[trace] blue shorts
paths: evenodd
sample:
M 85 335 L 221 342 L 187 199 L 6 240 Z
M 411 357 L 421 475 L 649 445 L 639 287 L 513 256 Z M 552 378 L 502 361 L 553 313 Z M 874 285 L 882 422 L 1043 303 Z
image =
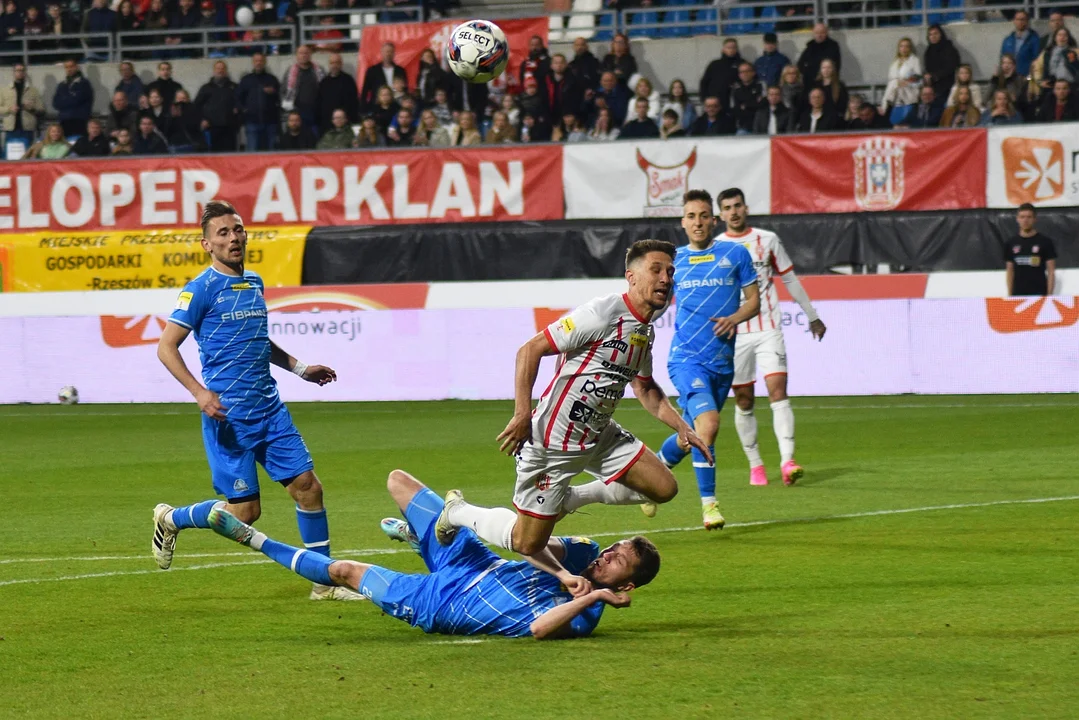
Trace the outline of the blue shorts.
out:
M 278 482 L 290 480 L 314 467 L 313 460 L 304 441 L 294 425 L 290 413 L 284 403 L 264 418 L 252 420 L 237 420 L 229 418 L 221 422 L 202 415 L 203 437 L 214 490 L 231 501 L 256 496 L 259 492 L 256 463 L 261 464 L 273 481 Z
M 693 425 L 695 419 L 705 412 L 721 410 L 729 393 L 733 380 L 733 372 L 717 372 L 702 365 L 686 363 L 668 366 L 669 375 L 680 395 L 679 403 L 683 411 L 683 415 L 689 424 Z
M 435 626 L 437 613 L 454 597 L 460 595 L 477 576 L 500 558 L 477 538 L 472 530 L 461 528 L 450 546 L 443 546 L 438 542 L 434 530 L 434 525 L 444 506 L 443 500 L 427 487 L 414 496 L 405 512 L 405 517 L 420 540 L 420 554 L 430 574 L 413 574 L 403 573 L 372 565 L 364 575 L 359 590 L 388 615 L 403 620 L 430 633 Z

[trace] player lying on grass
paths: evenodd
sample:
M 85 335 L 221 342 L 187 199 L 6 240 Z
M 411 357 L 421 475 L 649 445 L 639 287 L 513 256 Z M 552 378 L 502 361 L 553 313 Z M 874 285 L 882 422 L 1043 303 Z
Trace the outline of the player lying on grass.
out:
M 596 628 L 606 604 L 617 608 L 630 606 L 629 591 L 649 583 L 659 571 L 660 557 L 653 543 L 641 536 L 622 540 L 601 551 L 597 544 L 585 538 L 551 538 L 545 551 L 529 562 L 504 560 L 487 548 L 471 531 L 458 532 L 451 546 L 442 546 L 435 537 L 434 525 L 444 506 L 441 498 L 408 473 L 395 469 L 388 477 L 387 489 L 407 520 L 383 519 L 382 530 L 393 539 L 408 542 L 424 561 L 430 573 L 406 574 L 362 562 L 331 559 L 323 555 L 277 542 L 216 506 L 209 514 L 210 526 L 218 533 L 253 548 L 312 582 L 356 589 L 388 614 L 430 633 L 461 635 L 483 634 L 550 639 L 587 636 Z M 560 563 L 556 576 L 540 568 Z M 566 586 L 574 587 L 575 598 Z

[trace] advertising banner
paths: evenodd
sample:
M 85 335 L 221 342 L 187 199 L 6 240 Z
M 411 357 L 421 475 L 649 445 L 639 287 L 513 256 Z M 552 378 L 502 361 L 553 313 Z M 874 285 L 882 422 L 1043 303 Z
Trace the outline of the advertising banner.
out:
M 918 211 L 984 208 L 986 180 L 986 131 L 979 129 L 966 129 L 909 133 L 891 132 L 884 134 L 777 136 L 771 142 L 771 160 L 772 214 L 842 213 L 866 211 Z
M 148 169 L 144 160 L 75 160 L 58 163 L 5 163 L 0 169 L 0 233 L 46 231 L 54 234 L 78 231 L 163 229 L 198 226 L 201 210 L 208 201 L 218 197 L 232 201 L 247 224 L 360 225 L 429 222 L 534 220 L 563 218 L 561 153 L 545 147 L 514 146 L 494 148 L 386 151 L 241 154 L 222 156 L 170 156 L 167 169 Z
M 736 186 L 744 191 L 749 209 L 763 215 L 769 213 L 772 187 L 768 138 L 711 139 L 569 144 L 563 148 L 563 182 L 566 198 L 566 219 L 657 217 L 681 217 L 682 195 L 689 189 L 706 189 L 715 196 L 721 189 Z
M 381 63 L 381 47 L 388 42 L 395 44 L 395 63 L 406 69 L 410 87 L 415 87 L 418 79 L 420 54 L 429 47 L 441 61 L 444 57 L 451 32 L 462 20 L 454 19 L 424 23 L 405 23 L 366 25 L 362 31 L 356 79 L 362 83 L 367 68 Z M 541 37 L 546 47 L 549 29 L 549 18 L 492 19 L 506 35 L 510 50 L 510 58 L 505 73 L 510 84 L 516 84 L 520 65 L 528 56 L 529 40 L 533 35 Z
M 4 291 L 29 292 L 87 290 L 121 290 L 181 287 L 210 264 L 210 258 L 201 245 L 201 230 L 191 230 L 75 232 L 66 234 L 43 232 L 18 235 L 0 235 L 0 262 L 4 275 Z M 268 286 L 295 286 L 301 282 L 304 249 L 309 227 L 300 226 L 248 227 L 247 268 L 260 274 Z
M 1079 206 L 1079 123 L 992 127 L 988 132 L 988 169 L 987 206 L 993 208 L 1013 208 L 1024 203 L 1032 203 L 1038 206 Z

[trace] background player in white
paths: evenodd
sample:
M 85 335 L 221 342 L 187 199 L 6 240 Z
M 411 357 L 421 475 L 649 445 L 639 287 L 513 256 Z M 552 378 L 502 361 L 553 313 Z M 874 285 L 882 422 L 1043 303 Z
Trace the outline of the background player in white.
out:
M 795 461 L 794 416 L 787 393 L 787 357 L 782 331 L 782 317 L 774 277 L 779 275 L 793 299 L 799 304 L 809 321 L 809 330 L 818 341 L 824 337 L 826 328 L 814 309 L 806 292 L 794 272 L 793 265 L 776 233 L 747 226 L 748 211 L 742 190 L 730 187 L 720 193 L 717 200 L 721 217 L 727 228 L 716 239 L 742 243 L 752 256 L 758 275 L 761 303 L 760 314 L 738 326 L 733 387 L 736 401 L 735 418 L 736 429 L 750 465 L 750 482 L 754 485 L 766 485 L 768 481 L 757 439 L 757 423 L 754 413 L 754 386 L 758 364 L 764 376 L 773 415 L 773 424 L 780 451 L 782 479 L 786 485 L 794 484 L 805 472 Z
M 488 543 L 533 557 L 544 549 L 560 516 L 587 503 L 624 504 L 669 502 L 678 491 L 674 475 L 643 443 L 611 419 L 629 383 L 644 408 L 675 431 L 684 445 L 699 449 L 712 461 L 711 454 L 652 378 L 653 317 L 668 304 L 673 284 L 675 245 L 657 239 L 634 242 L 626 256 L 627 293 L 599 297 L 581 306 L 528 341 L 517 353 L 515 383 L 515 414 L 498 438 L 502 451 L 517 455 L 517 478 L 514 500 L 517 513 L 505 508 L 483 508 L 467 504 L 456 489 L 447 494 L 445 508 L 435 528 L 440 542 L 451 543 L 458 527 L 469 527 Z M 556 372 L 533 413 L 532 393 L 542 357 L 561 353 Z M 571 488 L 570 479 L 584 471 L 596 477 L 596 482 Z

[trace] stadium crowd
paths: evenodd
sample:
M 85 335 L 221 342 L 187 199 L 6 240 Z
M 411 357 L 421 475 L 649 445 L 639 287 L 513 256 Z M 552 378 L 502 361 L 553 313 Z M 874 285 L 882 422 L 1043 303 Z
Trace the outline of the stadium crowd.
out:
M 130 60 L 120 63 L 120 78 L 105 117 L 92 117 L 93 89 L 74 58 L 64 60 L 65 77 L 47 103 L 19 63 L 13 66 L 13 80 L 0 88 L 0 117 L 5 133 L 26 134 L 33 142 L 27 155 L 37 158 L 205 151 L 211 152 L 468 145 L 525 142 L 575 142 L 749 134 L 808 133 L 938 127 L 955 128 L 1031 122 L 1079 121 L 1079 63 L 1075 39 L 1058 11 L 1049 16 L 1049 33 L 1039 38 L 1030 27 L 1028 14 L 1020 10 L 1012 16 L 1013 31 L 1002 39 L 998 71 L 988 83 L 979 83 L 942 26 L 929 25 L 921 54 L 910 37 L 899 40 L 892 63 L 879 77 L 888 82 L 880 99 L 849 91 L 842 79 L 842 48 L 820 22 L 796 60 L 779 53 L 775 34 L 765 33 L 760 57 L 743 58 L 736 38 L 724 39 L 721 54 L 706 67 L 695 88 L 676 78 L 663 92 L 640 72 L 626 35 L 616 34 L 603 58 L 594 54 L 584 37 L 574 40 L 572 57 L 550 53 L 539 36 L 531 38 L 528 57 L 515 78 L 474 86 L 444 71 L 433 50 L 424 50 L 413 87 L 389 43 L 381 49 L 382 63 L 369 68 L 360 82 L 345 70 L 339 53 L 318 54 L 319 46 L 298 46 L 294 62 L 280 79 L 266 70 L 266 54 L 259 49 L 249 58 L 216 59 L 205 85 L 187 90 L 172 78 L 170 61 L 160 60 L 155 81 L 144 85 Z M 229 62 L 250 64 L 235 82 Z M 50 108 L 58 122 L 41 127 Z M 151 0 L 145 18 L 163 1 Z M 181 10 L 194 0 L 179 0 Z M 91 13 L 106 1 L 95 0 Z

